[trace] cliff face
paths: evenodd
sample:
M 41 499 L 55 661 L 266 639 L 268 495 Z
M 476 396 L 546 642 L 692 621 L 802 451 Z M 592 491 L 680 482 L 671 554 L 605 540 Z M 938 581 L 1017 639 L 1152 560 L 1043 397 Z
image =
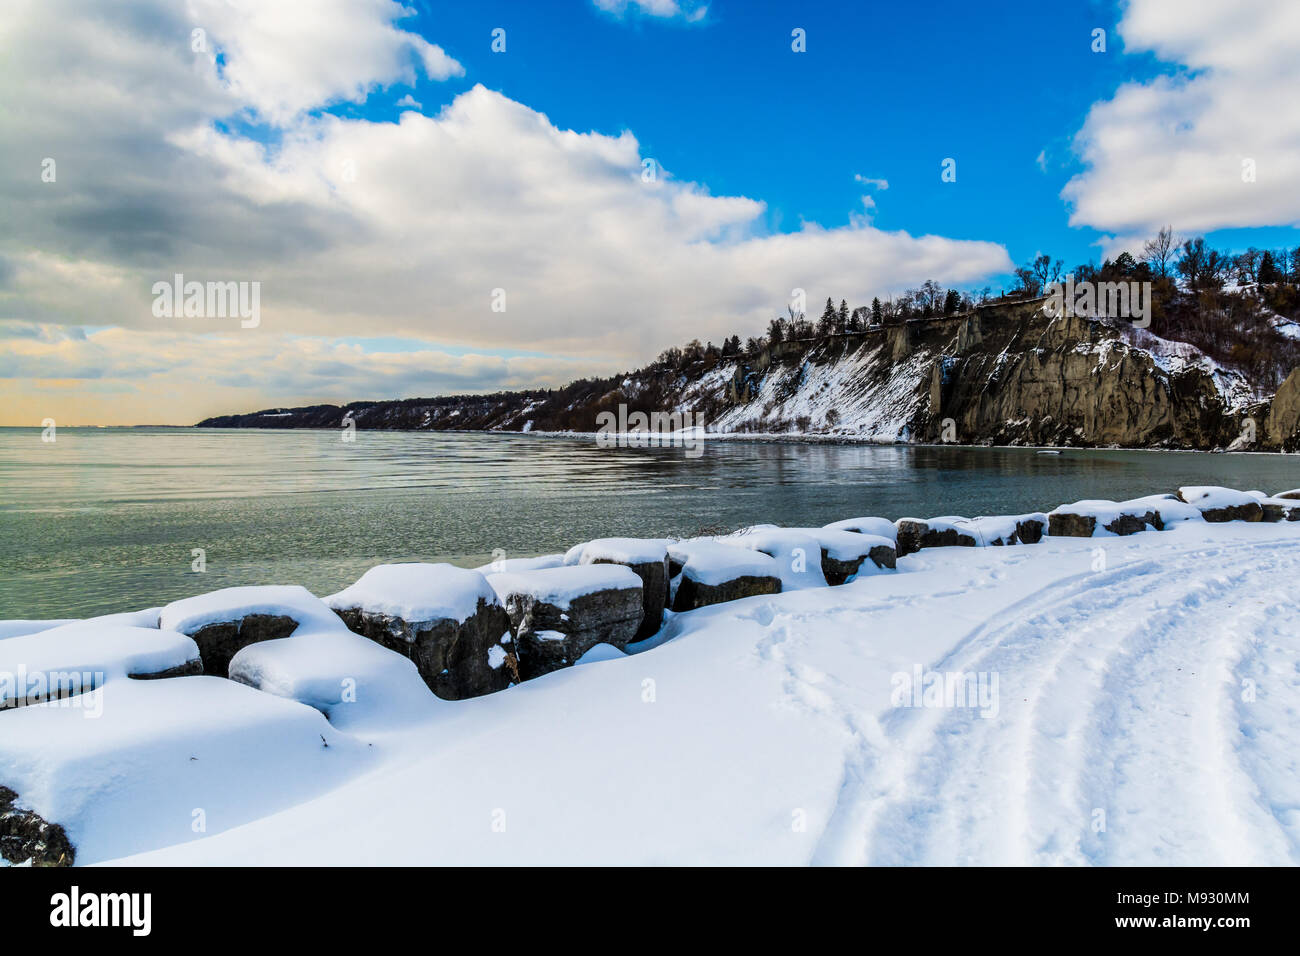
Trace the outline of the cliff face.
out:
M 349 414 L 360 428 L 433 430 L 596 431 L 598 414 L 605 411 L 681 412 L 701 416 L 710 431 L 741 433 L 796 433 L 892 442 L 901 441 L 1130 447 L 1291 449 L 1300 443 L 1300 376 L 1291 375 L 1272 407 L 1239 373 L 1224 371 L 1190 345 L 1160 339 L 1128 324 L 1045 315 L 1041 300 L 979 309 L 969 313 L 804 342 L 782 342 L 755 356 L 697 361 L 680 369 L 654 366 L 613 379 L 575 383 L 563 389 L 275 410 L 211 419 L 199 424 L 208 427 L 338 427 Z

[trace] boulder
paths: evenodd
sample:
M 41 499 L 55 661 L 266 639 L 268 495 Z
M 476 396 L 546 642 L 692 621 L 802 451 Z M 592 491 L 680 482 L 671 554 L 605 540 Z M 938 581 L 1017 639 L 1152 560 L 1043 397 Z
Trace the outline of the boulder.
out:
M 1206 522 L 1248 521 L 1258 522 L 1264 519 L 1264 510 L 1259 501 L 1248 493 L 1217 486 L 1187 486 L 1179 489 L 1177 498 L 1197 508 Z
M 822 567 L 822 545 L 816 536 L 803 529 L 780 528 L 769 525 L 761 525 L 714 540 L 723 545 L 753 550 L 769 556 L 774 560 L 782 591 L 827 586 L 827 580 Z
M 780 593 L 782 585 L 777 562 L 766 554 L 719 543 L 710 539 L 692 539 L 671 544 L 668 553 L 672 588 L 671 605 L 673 610 L 680 612 L 720 603 L 759 595 Z
M 1295 521 L 1300 520 L 1300 500 L 1278 496 L 1268 496 L 1260 492 L 1253 491 L 1248 493 L 1258 501 L 1262 509 L 1262 521 L 1267 522 Z
M 61 825 L 50 823 L 32 811 L 17 807 L 18 794 L 0 784 L 0 855 L 11 864 L 29 863 L 34 866 L 72 866 L 75 861 L 75 848 Z
M 896 542 L 897 534 L 897 528 L 894 522 L 888 519 L 879 517 L 859 517 L 830 523 L 823 527 L 827 530 L 841 530 L 864 534 L 881 536 Z
M 1169 524 L 1187 520 L 1199 520 L 1199 513 L 1174 497 L 1167 495 L 1156 495 L 1120 502 L 1105 500 L 1085 500 L 1059 507 L 1048 515 L 1048 533 L 1052 536 L 1090 537 L 1102 534 L 1125 536 L 1147 530 L 1163 530 Z
M 622 650 L 637 634 L 643 620 L 643 580 L 628 567 L 615 564 L 595 563 L 529 571 L 488 575 L 488 581 L 505 608 L 515 632 L 520 679 L 527 680 L 573 664 L 595 645 L 608 644 Z
M 65 700 L 94 690 L 113 680 L 129 678 L 152 679 L 202 674 L 202 664 L 195 641 L 173 630 L 103 623 L 92 620 L 55 627 L 44 631 L 0 641 L 0 711 L 51 700 Z
M 670 541 L 666 539 L 605 538 L 588 542 L 569 551 L 565 558 L 566 564 L 617 564 L 630 568 L 642 581 L 643 619 L 633 640 L 639 641 L 648 638 L 659 630 L 668 599 L 669 583 L 667 548 Z
M 978 543 L 972 534 L 958 528 L 952 518 L 926 520 L 911 518 L 897 520 L 897 556 L 901 557 L 918 552 L 924 548 L 957 546 L 974 547 Z
M 821 568 L 828 585 L 838 586 L 858 576 L 864 566 L 872 571 L 896 568 L 896 547 L 894 538 L 851 530 L 831 528 L 791 528 L 816 540 L 820 547 Z
M 451 700 L 469 698 L 501 690 L 520 679 L 509 616 L 486 579 L 480 572 L 444 564 L 386 564 L 369 569 L 356 583 L 324 600 L 351 630 L 410 658 L 427 686 L 440 698 Z
M 288 637 L 304 624 L 331 626 L 334 615 L 322 601 L 306 589 L 299 586 L 249 586 L 227 588 L 174 602 L 162 608 L 158 617 L 158 626 L 191 636 L 198 648 L 203 662 L 203 672 L 211 676 L 228 677 L 230 661 L 244 647 L 254 643 Z

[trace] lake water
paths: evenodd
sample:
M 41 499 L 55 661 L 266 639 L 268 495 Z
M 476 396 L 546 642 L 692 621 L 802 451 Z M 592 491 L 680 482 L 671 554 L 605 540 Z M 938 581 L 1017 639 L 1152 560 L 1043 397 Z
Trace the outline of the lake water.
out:
M 1083 498 L 1128 498 L 1194 484 L 1217 484 L 1273 492 L 1300 486 L 1300 456 L 1069 450 L 1046 456 L 1034 450 L 709 441 L 700 457 L 688 457 L 682 448 L 598 448 L 593 440 L 523 435 L 357 432 L 355 443 L 341 442 L 339 432 L 199 429 L 58 429 L 56 442 L 44 443 L 39 428 L 0 428 L 0 618 L 81 617 L 152 606 L 232 584 L 301 583 L 320 595 L 338 590 L 377 562 L 448 561 L 469 566 L 486 563 L 498 547 L 511 557 L 553 552 L 594 537 L 686 535 L 759 523 L 814 525 L 865 514 L 885 517 L 992 514 L 1042 510 Z M 206 572 L 191 570 L 194 548 L 205 550 Z

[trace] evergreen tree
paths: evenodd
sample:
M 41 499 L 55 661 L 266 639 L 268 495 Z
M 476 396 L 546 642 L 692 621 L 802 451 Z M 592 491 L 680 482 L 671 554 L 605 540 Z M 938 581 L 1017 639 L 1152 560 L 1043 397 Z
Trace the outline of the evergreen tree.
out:
M 874 325 L 880 325 L 883 321 L 882 305 L 878 297 L 874 297 L 872 301 L 871 310 L 871 323 Z
M 1262 254 L 1258 267 L 1257 274 L 1257 279 L 1259 283 L 1275 283 L 1280 280 L 1280 276 L 1271 252 L 1266 250 Z
M 839 308 L 838 316 L 839 324 L 839 329 L 843 331 L 847 330 L 849 316 L 849 312 L 846 300 L 842 299 Z
M 951 315 L 957 312 L 961 308 L 962 298 L 959 291 L 955 289 L 949 289 L 944 300 L 943 311 L 945 315 Z

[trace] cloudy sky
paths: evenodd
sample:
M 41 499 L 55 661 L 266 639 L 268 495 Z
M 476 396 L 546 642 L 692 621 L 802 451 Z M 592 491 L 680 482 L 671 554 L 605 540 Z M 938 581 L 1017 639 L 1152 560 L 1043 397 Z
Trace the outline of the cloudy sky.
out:
M 815 313 L 827 295 L 858 305 L 933 278 L 966 289 L 1003 286 L 1012 266 L 1045 251 L 1076 265 L 1138 242 L 1165 223 L 1230 247 L 1300 244 L 1300 112 L 1290 100 L 1300 84 L 1300 4 L 1278 0 L 1133 0 L 1129 4 L 951 3 L 939 14 L 898 4 L 659 0 L 446 3 L 405 0 L 0 0 L 0 425 L 190 423 L 212 414 L 286 405 L 549 385 L 638 366 L 672 343 L 758 333 L 803 288 Z M 180 273 L 189 282 L 259 282 L 260 322 L 248 329 L 236 318 L 156 314 L 154 286 Z M 943 161 L 955 160 L 956 182 L 942 181 Z M 1254 160 L 1256 179 L 1243 183 L 1242 160 Z

